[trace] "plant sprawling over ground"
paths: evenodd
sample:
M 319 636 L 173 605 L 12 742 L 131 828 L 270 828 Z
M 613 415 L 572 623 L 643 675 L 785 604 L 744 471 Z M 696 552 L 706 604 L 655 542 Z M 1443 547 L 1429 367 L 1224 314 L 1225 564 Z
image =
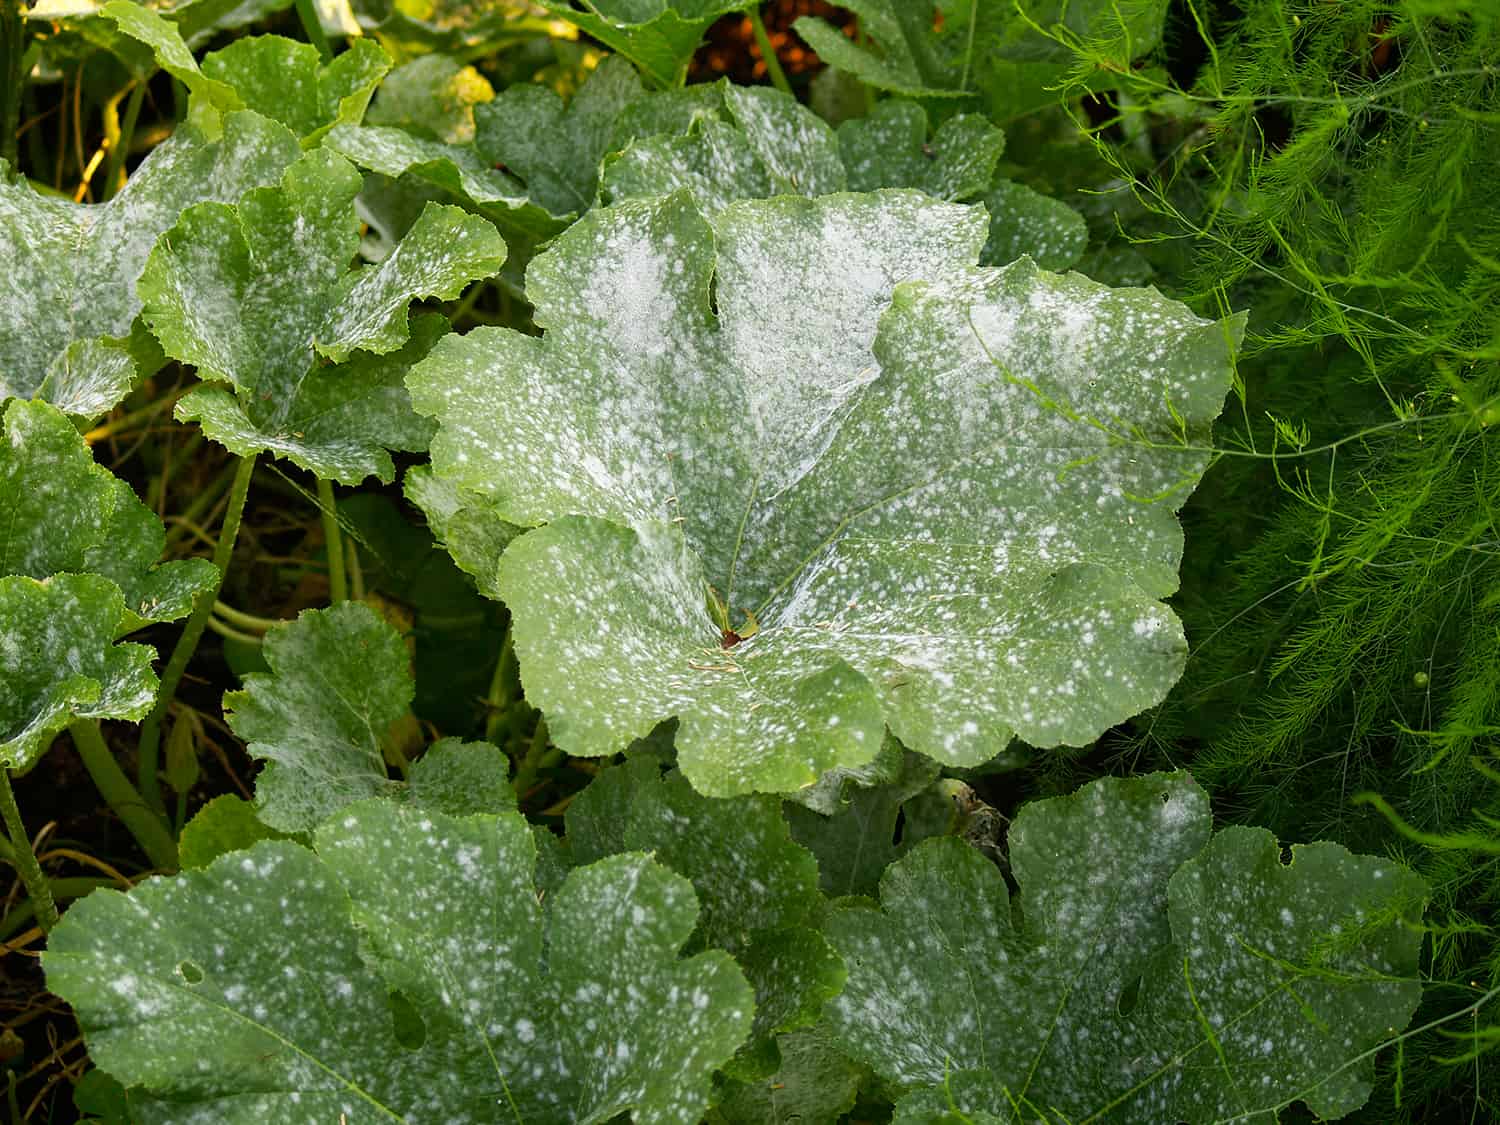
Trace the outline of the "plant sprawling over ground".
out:
M 15 1121 L 864 1123 L 1482 1119 L 1492 1078 L 1500 651 L 1494 434 L 1500 419 L 1497 15 L 1480 0 L 1121 0 L 670 0 L 30 4 L 0 0 L 0 856 L 18 876 L 0 927 L 17 969 L 3 1036 Z

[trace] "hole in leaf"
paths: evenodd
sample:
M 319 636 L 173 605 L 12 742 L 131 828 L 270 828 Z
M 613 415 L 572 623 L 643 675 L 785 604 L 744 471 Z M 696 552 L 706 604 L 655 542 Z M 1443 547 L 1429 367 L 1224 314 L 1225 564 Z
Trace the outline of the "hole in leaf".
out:
M 1121 991 L 1117 1000 L 1117 1011 L 1120 1016 L 1127 1017 L 1134 1011 L 1139 1002 L 1143 979 L 1141 975 L 1137 975 L 1127 982 L 1125 986 Z
M 413 1051 L 419 1050 L 425 1045 L 427 1034 L 426 1026 L 417 1008 L 403 992 L 393 991 L 388 994 L 388 1006 L 392 1016 L 394 1036 L 399 1044 L 405 1049 Z
M 177 964 L 176 971 L 189 985 L 196 985 L 203 981 L 205 975 L 201 967 L 196 963 L 190 960 L 183 960 Z
M 894 824 L 891 842 L 892 846 L 898 846 L 901 842 L 904 832 L 906 820 L 906 812 L 904 806 L 897 808 L 897 813 Z

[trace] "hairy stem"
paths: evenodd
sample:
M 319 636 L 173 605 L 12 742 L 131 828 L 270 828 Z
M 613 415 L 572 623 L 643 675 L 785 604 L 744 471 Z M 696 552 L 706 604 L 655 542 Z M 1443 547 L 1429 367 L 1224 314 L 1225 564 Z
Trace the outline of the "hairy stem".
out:
M 130 91 L 124 119 L 120 126 L 119 133 L 109 152 L 102 196 L 107 199 L 113 196 L 121 186 L 120 179 L 133 137 L 146 90 L 146 81 L 137 80 Z M 160 408 L 153 402 L 152 407 Z
M 348 599 L 348 589 L 340 529 L 337 513 L 336 502 L 331 482 L 319 478 L 316 483 L 318 503 L 324 533 L 329 572 L 330 601 L 335 604 Z
M 750 20 L 755 39 L 767 68 L 768 75 L 774 87 L 789 96 L 794 96 L 792 89 L 767 32 L 757 4 L 752 4 L 747 10 L 747 15 Z
M 70 724 L 69 730 L 79 754 L 97 789 L 140 845 L 154 866 L 165 871 L 175 871 L 178 866 L 177 845 L 165 823 L 147 805 L 140 793 L 127 777 L 105 741 L 96 720 L 82 719 Z
M 0 813 L 3 817 L 14 855 L 15 864 L 37 913 L 38 924 L 45 934 L 58 922 L 58 914 L 49 883 L 43 875 L 24 825 L 11 783 L 9 769 L 0 765 Z
M 21 0 L 0 0 L 0 160 L 6 160 L 14 171 L 17 160 L 18 144 L 17 137 L 25 76 L 23 65 L 25 29 Z
M 295 7 L 300 21 L 310 43 L 316 47 L 323 63 L 329 63 L 333 57 L 331 45 L 323 29 L 314 0 L 295 0 Z
M 538 720 L 529 748 L 515 775 L 514 786 L 518 801 L 524 800 L 526 794 L 534 782 L 538 771 L 542 764 L 548 746 L 548 732 L 545 717 L 541 716 Z
M 163 675 L 156 703 L 143 725 L 139 745 L 138 779 L 141 791 L 152 810 L 161 813 L 165 812 L 158 773 L 161 726 L 179 683 L 207 625 L 225 578 L 236 540 L 255 463 L 254 456 L 240 459 L 234 477 L 220 535 L 212 558 L 219 575 L 213 586 L 200 594 L 185 628 L 172 652 Z

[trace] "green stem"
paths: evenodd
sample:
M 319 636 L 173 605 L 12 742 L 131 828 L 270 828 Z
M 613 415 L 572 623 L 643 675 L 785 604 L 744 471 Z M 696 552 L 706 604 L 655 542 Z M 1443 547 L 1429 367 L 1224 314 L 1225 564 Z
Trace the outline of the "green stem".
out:
M 0 160 L 4 160 L 16 171 L 20 111 L 26 74 L 23 68 L 24 43 L 26 31 L 21 0 L 0 0 Z
M 486 725 L 486 740 L 495 745 L 503 747 L 506 734 L 513 695 L 510 689 L 510 678 L 507 665 L 513 654 L 513 641 L 511 629 L 508 622 L 487 697 L 488 718 Z
M 188 622 L 171 654 L 163 676 L 155 705 L 143 724 L 139 745 L 139 781 L 141 790 L 153 811 L 165 812 L 158 773 L 161 726 L 179 683 L 206 627 L 224 581 L 234 548 L 256 459 L 252 457 L 239 459 L 213 560 L 219 575 L 211 588 L 200 593 Z
M 324 533 L 329 572 L 330 601 L 335 604 L 348 599 L 348 588 L 342 548 L 342 540 L 337 513 L 336 502 L 331 482 L 319 478 L 316 483 L 318 501 Z
M 14 853 L 16 865 L 29 896 L 36 909 L 39 924 L 45 934 L 58 922 L 58 914 L 49 883 L 43 875 L 24 825 L 11 783 L 9 769 L 0 765 L 0 809 Z
M 767 32 L 759 10 L 759 3 L 749 5 L 747 12 L 758 47 L 766 64 L 768 75 L 774 87 L 788 96 L 795 96 Z
M 214 601 L 214 613 L 228 623 L 246 631 L 263 634 L 276 626 L 287 623 L 285 619 L 273 619 L 249 614 L 234 608 L 221 600 Z
M 121 125 L 119 135 L 108 156 L 103 192 L 103 198 L 111 198 L 120 186 L 120 177 L 131 144 L 146 90 L 147 82 L 137 79 L 130 93 L 124 120 Z
M 314 0 L 295 0 L 295 8 L 309 42 L 316 47 L 324 64 L 330 62 L 333 57 L 332 49 L 319 18 Z
M 70 724 L 69 730 L 79 754 L 97 789 L 144 850 L 154 866 L 165 871 L 175 871 L 179 865 L 175 840 L 164 822 L 148 805 L 124 772 L 102 736 L 97 720 L 81 719 Z
M 542 764 L 548 742 L 548 732 L 545 717 L 539 715 L 536 728 L 526 754 L 517 771 L 514 781 L 514 786 L 518 801 L 524 800 L 526 794 L 534 782 L 539 768 Z

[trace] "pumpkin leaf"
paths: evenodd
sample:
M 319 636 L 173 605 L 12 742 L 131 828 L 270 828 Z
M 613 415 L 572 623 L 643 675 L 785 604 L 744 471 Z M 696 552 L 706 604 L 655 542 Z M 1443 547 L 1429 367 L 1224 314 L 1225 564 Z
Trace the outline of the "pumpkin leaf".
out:
M 76 904 L 48 941 L 48 985 L 75 1007 L 96 1063 L 127 1085 L 142 1088 L 144 1121 L 182 1121 L 203 1114 L 221 1122 L 429 1120 L 468 1125 L 504 1120 L 603 1123 L 632 1108 L 639 1121 L 695 1125 L 707 1107 L 711 1072 L 732 1053 L 750 1025 L 751 992 L 727 955 L 716 951 L 678 958 L 698 912 L 690 884 L 641 855 L 619 855 L 571 873 L 542 910 L 534 883 L 535 845 L 519 814 L 460 818 L 373 801 L 351 806 L 316 834 L 314 851 L 282 841 L 263 842 L 172 879 L 149 880 L 129 893 L 99 892 Z M 204 1057 L 235 1060 L 204 1071 Z
M 709 25 L 720 16 L 745 9 L 749 0 L 589 0 L 575 4 L 572 0 L 541 0 L 547 11 L 569 22 L 633 63 L 659 87 L 681 86 L 688 65 Z
M 126 611 L 121 623 L 122 634 L 153 622 L 171 621 L 188 615 L 199 593 L 216 585 L 217 573 L 208 559 L 193 559 L 158 564 L 165 542 L 164 529 L 155 515 L 139 501 L 131 487 L 95 463 L 81 435 L 65 415 L 43 402 L 12 401 L 4 411 L 4 440 L 0 444 L 0 575 L 26 575 L 39 580 L 61 573 L 92 573 L 110 579 L 122 592 Z
M 851 900 L 831 913 L 826 930 L 850 967 L 847 988 L 826 1008 L 831 1032 L 841 1048 L 911 1094 L 897 1106 L 898 1122 L 931 1121 L 953 1108 L 981 1120 L 1211 1121 L 1267 1114 L 1300 1097 L 1322 1118 L 1338 1117 L 1364 1103 L 1373 1069 L 1372 1047 L 1409 1021 L 1422 992 L 1416 973 L 1420 931 L 1405 920 L 1426 895 L 1422 881 L 1395 865 L 1326 843 L 1294 848 L 1285 865 L 1274 838 L 1262 829 L 1229 828 L 1214 836 L 1206 795 L 1184 773 L 1094 781 L 1074 795 L 1025 805 L 1008 834 L 1009 860 L 1020 890 L 1013 905 L 998 867 L 954 837 L 923 842 L 881 879 L 881 906 Z
M 224 704 L 230 728 L 245 742 L 251 755 L 269 762 L 256 780 L 257 815 L 268 827 L 284 832 L 309 831 L 346 805 L 368 797 L 385 796 L 457 815 L 503 811 L 515 808 L 505 758 L 497 748 L 485 743 L 465 744 L 451 738 L 436 743 L 412 766 L 406 782 L 390 779 L 383 750 L 391 727 L 407 713 L 415 692 L 407 650 L 399 633 L 362 603 L 344 602 L 325 610 L 308 611 L 267 633 L 262 652 L 271 672 L 246 675 L 243 690 L 226 694 Z
M 679 772 L 662 779 L 656 762 L 642 756 L 603 771 L 567 808 L 566 822 L 573 860 L 581 864 L 618 852 L 647 851 L 668 868 L 691 880 L 702 907 L 696 938 L 703 945 L 725 949 L 738 959 L 756 993 L 756 1014 L 749 1045 L 728 1069 L 749 1078 L 775 1069 L 774 1033 L 814 1024 L 824 1001 L 838 993 L 844 970 L 813 924 L 824 900 L 818 890 L 817 864 L 812 855 L 792 841 L 775 798 L 746 797 L 718 800 L 698 795 Z
M 553 742 L 575 756 L 610 755 L 674 715 L 681 770 L 705 795 L 795 791 L 829 769 L 871 762 L 888 727 L 909 748 L 953 765 L 978 765 L 1018 735 L 1038 746 L 1078 745 L 1160 699 L 1180 673 L 1185 648 L 1179 624 L 1160 600 L 1175 590 L 1181 535 L 1174 514 L 1206 463 L 1203 448 L 1229 382 L 1229 355 L 1243 322 L 1205 322 L 1150 290 L 1110 290 L 1079 277 L 1045 274 L 1025 259 L 1003 270 L 970 269 L 987 234 L 985 213 L 903 191 L 734 203 L 708 223 L 682 195 L 591 212 L 530 265 L 527 288 L 543 338 L 490 328 L 443 340 L 408 378 L 416 408 L 441 423 L 431 447 L 435 472 L 529 531 L 507 548 L 497 571 L 529 699 L 547 713 Z
M 42 580 L 16 575 L 0 577 L 0 764 L 17 771 L 28 769 L 48 748 L 56 735 L 75 719 L 142 719 L 155 701 L 157 679 L 150 667 L 155 651 L 141 644 L 115 644 L 128 615 L 117 585 L 95 574 L 61 574 Z
M 296 138 L 281 125 L 246 111 L 226 115 L 221 138 L 212 142 L 191 125 L 184 125 L 145 158 L 121 191 L 105 204 L 86 205 L 39 194 L 24 182 L 9 182 L 0 169 L 0 228 L 8 233 L 0 243 L 0 398 L 41 398 L 72 414 L 97 417 L 125 399 L 138 370 L 125 342 L 141 305 L 136 286 L 154 242 L 190 205 L 209 200 L 232 202 L 246 191 L 275 181 L 300 152 Z
M 360 175 L 341 156 L 319 149 L 289 167 L 280 185 L 249 192 L 237 207 L 206 203 L 189 209 L 152 252 L 140 283 L 146 318 L 168 355 L 196 366 L 201 377 L 231 387 L 199 387 L 177 403 L 178 418 L 199 420 L 207 434 L 244 456 L 268 449 L 325 478 L 356 484 L 372 474 L 387 482 L 395 475 L 387 449 L 423 448 L 425 434 L 407 406 L 397 380 L 401 368 L 425 350 L 442 329 L 428 320 L 414 334 L 409 330 L 406 307 L 416 297 L 456 298 L 467 282 L 491 275 L 505 259 L 505 245 L 491 225 L 454 207 L 431 205 L 380 266 L 349 270 L 359 243 L 353 201 L 360 188 Z

